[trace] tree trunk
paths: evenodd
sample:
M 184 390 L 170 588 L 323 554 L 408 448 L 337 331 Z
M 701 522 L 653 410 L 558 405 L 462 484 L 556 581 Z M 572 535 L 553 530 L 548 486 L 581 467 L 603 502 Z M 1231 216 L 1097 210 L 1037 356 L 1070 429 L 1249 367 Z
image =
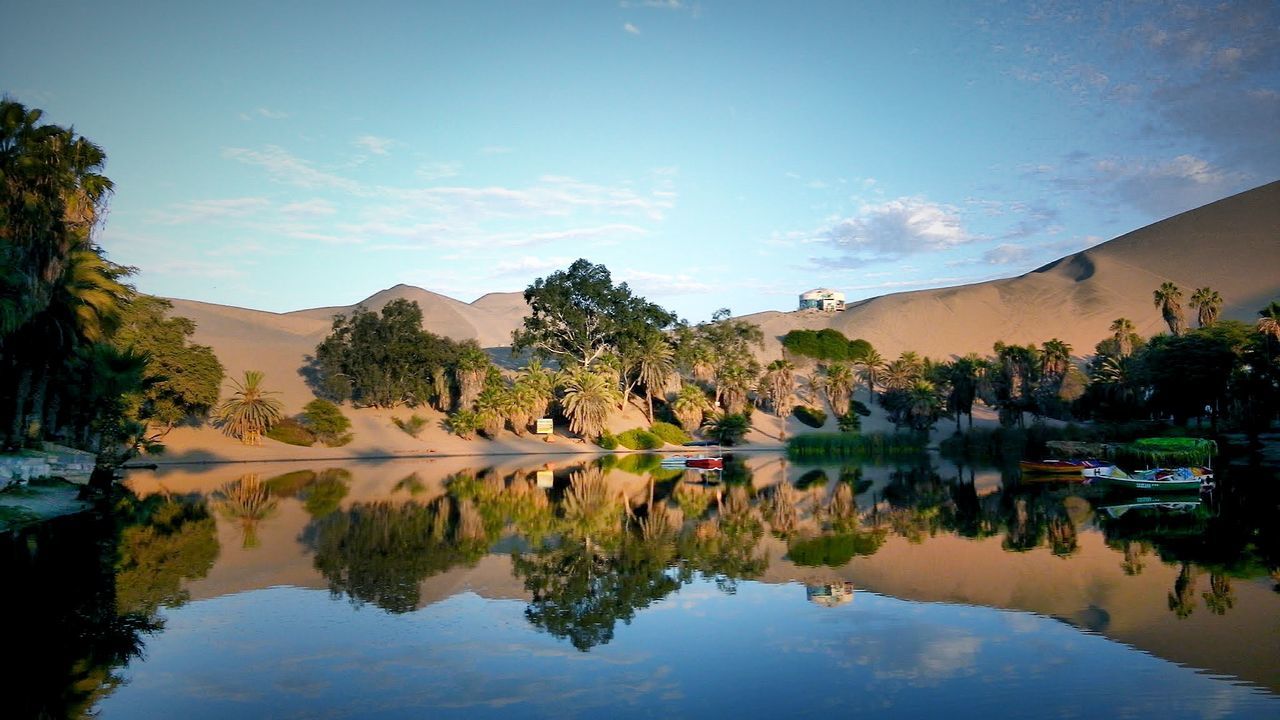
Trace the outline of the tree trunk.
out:
M 26 410 L 28 397 L 30 393 L 32 378 L 32 370 L 28 367 L 23 367 L 15 391 L 13 412 L 9 438 L 10 443 L 21 444 L 24 437 L 24 429 L 23 424 L 26 419 L 27 414 Z

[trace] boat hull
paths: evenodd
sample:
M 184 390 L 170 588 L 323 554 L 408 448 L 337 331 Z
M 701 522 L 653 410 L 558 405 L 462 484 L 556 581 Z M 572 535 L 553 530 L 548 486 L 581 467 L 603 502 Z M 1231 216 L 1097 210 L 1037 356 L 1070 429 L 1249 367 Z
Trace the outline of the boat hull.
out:
M 1128 474 L 1112 466 L 1102 468 L 1089 469 L 1082 472 L 1090 483 L 1105 487 L 1139 492 L 1174 493 L 1194 493 L 1212 485 L 1213 472 L 1205 468 L 1160 468 Z
M 1108 464 L 1106 462 L 1094 460 L 1045 460 L 1041 461 L 1022 461 L 1018 464 L 1022 472 L 1034 474 L 1079 475 L 1086 469 L 1104 467 Z

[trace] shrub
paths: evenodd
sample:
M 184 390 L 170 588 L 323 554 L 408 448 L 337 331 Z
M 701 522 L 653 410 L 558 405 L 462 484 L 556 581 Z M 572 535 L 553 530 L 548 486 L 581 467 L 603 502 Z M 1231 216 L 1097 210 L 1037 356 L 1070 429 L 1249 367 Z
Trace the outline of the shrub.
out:
M 853 411 L 837 417 L 837 424 L 840 431 L 847 433 L 856 433 L 861 431 L 861 417 Z
M 870 416 L 871 412 L 870 408 L 859 400 L 851 400 L 851 410 L 859 416 L 866 417 Z
M 416 439 L 425 427 L 427 422 L 426 418 L 419 416 L 415 414 L 405 421 L 399 418 L 392 418 L 392 422 L 403 431 Z
M 292 418 L 283 418 L 265 433 L 266 437 L 281 442 L 297 446 L 309 447 L 315 443 L 316 437 L 310 430 L 298 421 Z
M 459 410 L 448 416 L 447 423 L 450 432 L 468 440 L 474 439 L 477 433 L 483 427 L 482 417 L 475 411 L 463 409 Z M 421 429 L 421 425 L 426 423 L 424 418 L 413 432 L 403 426 L 401 427 L 415 437 Z M 415 415 L 409 421 L 420 421 L 419 417 Z
M 798 405 L 793 408 L 793 414 L 799 421 L 808 426 L 814 428 L 821 428 L 826 422 L 826 414 L 823 410 L 816 409 L 801 405 Z
M 602 448 L 606 450 L 615 450 L 618 446 L 618 438 L 606 429 L 599 437 L 597 440 L 597 444 Z
M 857 359 L 873 348 L 867 341 L 860 339 L 849 339 L 839 331 L 828 328 L 821 330 L 793 330 L 782 338 L 782 344 L 789 352 L 816 360 L 844 362 Z
M 617 440 L 620 445 L 632 450 L 650 450 L 662 448 L 664 444 L 663 439 L 657 435 L 642 428 L 633 428 L 617 435 Z
M 692 440 L 692 437 L 682 429 L 676 425 L 666 422 L 654 422 L 650 429 L 651 432 L 659 437 L 666 443 L 674 445 L 682 445 Z
M 721 445 L 732 446 L 742 441 L 751 426 L 747 417 L 742 414 L 723 414 L 712 419 L 705 427 L 705 434 L 718 441 Z
M 829 433 L 808 433 L 794 436 L 788 440 L 788 456 L 793 460 L 801 461 L 806 460 L 819 461 L 832 458 L 859 457 L 870 457 L 917 454 L 925 450 L 925 440 L 916 434 L 893 434 L 877 433 L 867 434 Z
M 797 538 L 789 543 L 787 555 L 796 565 L 810 567 L 824 566 L 833 567 L 843 567 L 855 556 L 868 556 L 874 554 L 884 542 L 884 533 L 871 532 L 824 535 L 808 538 Z
M 353 436 L 349 433 L 351 422 L 345 416 L 337 405 L 329 401 L 321 399 L 315 399 L 304 406 L 303 413 L 301 418 L 303 425 L 312 432 L 317 440 L 329 446 L 341 446 L 350 442 Z

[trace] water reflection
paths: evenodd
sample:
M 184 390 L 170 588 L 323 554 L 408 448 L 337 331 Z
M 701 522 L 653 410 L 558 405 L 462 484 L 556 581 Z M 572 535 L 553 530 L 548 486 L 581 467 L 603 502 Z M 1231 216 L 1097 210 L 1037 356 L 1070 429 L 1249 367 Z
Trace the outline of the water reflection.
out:
M 658 456 L 631 455 L 586 465 L 465 467 L 465 461 L 226 473 L 218 469 L 175 469 L 134 477 L 116 507 L 3 538 L 6 576 L 40 591 L 6 596 L 7 609 L 62 637 L 16 679 L 37 688 L 46 714 L 75 715 L 87 711 L 124 681 L 119 668 L 137 663 L 147 639 L 163 629 L 166 616 L 190 601 L 279 585 L 322 587 L 351 607 L 405 617 L 471 587 L 486 597 L 518 599 L 526 626 L 578 652 L 601 652 L 655 607 L 708 587 L 725 599 L 741 591 L 744 582 L 802 583 L 807 601 L 833 608 L 848 605 L 855 588 L 910 599 L 1028 610 L 1114 637 L 1162 657 L 1280 689 L 1280 657 L 1248 638 L 1275 637 L 1280 600 L 1270 575 L 1280 563 L 1274 527 L 1275 489 L 1270 477 L 1225 473 L 1220 494 L 1207 498 L 1105 496 L 1077 484 L 1028 482 L 984 468 L 941 468 L 932 457 L 913 458 L 897 466 L 845 464 L 800 468 L 768 456 L 732 458 L 718 478 L 661 467 Z

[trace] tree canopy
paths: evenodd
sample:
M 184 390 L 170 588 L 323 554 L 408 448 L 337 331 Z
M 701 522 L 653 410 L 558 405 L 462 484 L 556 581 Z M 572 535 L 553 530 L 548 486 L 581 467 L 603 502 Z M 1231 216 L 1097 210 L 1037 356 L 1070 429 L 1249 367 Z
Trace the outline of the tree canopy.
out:
M 618 348 L 627 341 L 641 342 L 646 332 L 668 328 L 677 320 L 675 315 L 633 293 L 626 283 L 614 285 L 608 268 L 580 258 L 568 268 L 538 279 L 525 290 L 524 297 L 531 310 L 522 327 L 513 332 L 513 351 L 532 350 L 537 356 L 589 367 L 607 352 Z

